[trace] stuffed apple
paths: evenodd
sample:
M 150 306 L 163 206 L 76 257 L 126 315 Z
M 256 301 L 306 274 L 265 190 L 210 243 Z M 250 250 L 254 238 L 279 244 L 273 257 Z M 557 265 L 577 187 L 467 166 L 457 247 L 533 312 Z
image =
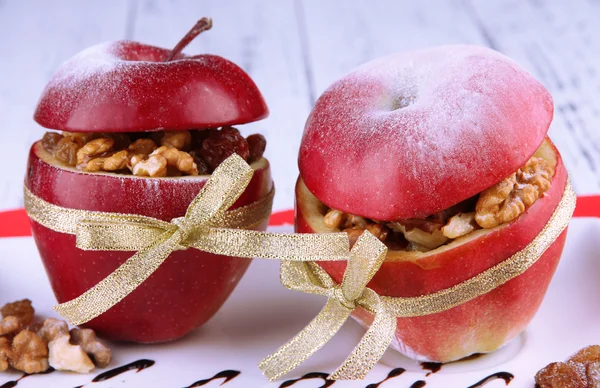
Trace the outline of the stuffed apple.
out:
M 59 132 L 49 132 L 31 148 L 25 185 L 33 194 L 49 203 L 72 209 L 143 215 L 166 221 L 181 217 L 217 166 L 234 152 L 249 163 L 255 172 L 250 184 L 232 208 L 236 208 L 255 202 L 269 194 L 272 189 L 269 162 L 262 157 L 267 142 L 262 135 L 243 136 L 233 126 L 258 120 L 267 116 L 268 110 L 260 91 L 248 75 L 234 63 L 215 55 L 181 55 L 182 48 L 201 31 L 210 28 L 210 19 L 202 19 L 172 51 L 131 41 L 118 41 L 92 47 L 78 54 L 61 66 L 43 91 L 34 118 L 42 126 Z M 250 264 L 250 259 L 220 256 L 193 249 L 175 251 L 142 285 L 111 309 L 86 324 L 108 338 L 141 342 L 173 341 L 209 320 L 230 295 Z M 33 234 L 56 297 L 61 303 L 75 298 L 98 283 L 127 260 L 133 252 L 82 251 L 75 247 L 75 236 L 54 231 L 31 220 Z M 266 220 L 255 228 L 266 229 Z
M 318 100 L 306 123 L 299 155 L 300 176 L 296 189 L 296 231 L 306 233 L 348 232 L 351 245 L 366 228 L 388 246 L 387 258 L 368 286 L 379 294 L 394 297 L 412 297 L 430 294 L 449 288 L 475 276 L 512 256 L 530 243 L 542 230 L 559 204 L 567 183 L 567 174 L 559 153 L 546 134 L 553 116 L 553 101 L 546 89 L 516 63 L 493 50 L 472 46 L 447 46 L 383 57 L 363 65 L 330 86 Z M 442 312 L 418 317 L 398 318 L 393 347 L 411 358 L 427 361 L 448 362 L 474 354 L 494 351 L 523 331 L 538 309 L 558 263 L 566 236 L 566 229 L 526 272 L 495 289 L 466 303 Z M 345 269 L 345 262 L 321 262 L 320 266 L 340 283 Z M 367 326 L 373 316 L 359 308 L 354 317 Z

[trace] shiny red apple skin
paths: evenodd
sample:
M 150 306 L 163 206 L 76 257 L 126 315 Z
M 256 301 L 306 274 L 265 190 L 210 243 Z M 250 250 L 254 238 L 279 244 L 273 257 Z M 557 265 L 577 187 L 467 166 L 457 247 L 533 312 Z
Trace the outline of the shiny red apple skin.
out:
M 34 117 L 39 124 L 50 129 L 77 132 L 121 132 L 201 129 L 248 123 L 268 116 L 268 108 L 259 90 L 248 74 L 232 62 L 221 57 L 208 54 L 189 56 L 179 54 L 171 62 L 163 62 L 171 50 L 164 49 L 131 41 L 118 41 L 98 45 L 88 48 L 67 61 L 57 70 L 42 93 Z
M 424 361 L 449 362 L 477 353 L 486 353 L 497 349 L 523 331 L 538 310 L 559 261 L 565 241 L 566 229 L 534 265 L 523 274 L 488 293 L 461 305 L 440 313 L 415 318 L 397 318 L 397 330 L 392 346 L 409 357 Z M 508 258 L 531 242 L 547 223 L 562 197 L 568 175 L 558 153 L 554 148 L 558 161 L 550 189 L 523 214 L 518 219 L 493 230 L 480 237 L 439 253 L 426 256 L 417 260 L 393 260 L 390 254 L 368 286 L 381 295 L 400 297 L 411 297 L 429 294 L 452 286 L 476 275 Z M 315 233 L 315 224 L 308 218 L 314 198 L 299 181 L 296 190 L 296 231 L 302 233 Z M 319 262 L 320 266 L 326 270 L 337 283 L 341 282 L 346 266 L 344 262 Z M 355 318 L 367 325 L 372 321 L 371 315 L 362 309 L 354 313 Z
M 488 48 L 459 45 L 395 54 L 366 63 L 331 85 L 318 100 L 306 123 L 299 155 L 299 169 L 307 188 L 325 204 L 335 209 L 378 220 L 392 220 L 428 216 L 474 195 L 504 178 L 525 164 L 545 137 L 553 115 L 552 97 L 541 84 L 512 60 Z
M 110 339 L 149 343 L 174 340 L 202 325 L 213 316 L 227 299 L 249 266 L 251 259 L 220 256 L 193 249 L 174 252 L 144 283 L 107 312 L 84 325 Z M 144 215 L 167 221 L 184 215 L 189 204 L 206 182 L 207 177 L 157 178 L 143 178 L 113 174 L 92 174 L 79 172 L 47 163 L 49 154 L 44 151 L 40 141 L 31 147 L 25 184 L 36 195 L 48 202 L 68 208 Z M 60 303 L 71 300 L 98 283 L 135 253 L 129 252 L 82 251 L 75 247 L 75 236 L 59 233 L 31 221 L 32 231 L 53 290 Z M 232 208 L 239 207 L 263 198 L 272 188 L 269 163 L 263 159 L 254 164 L 255 173 L 248 187 Z M 256 230 L 266 230 L 266 221 Z

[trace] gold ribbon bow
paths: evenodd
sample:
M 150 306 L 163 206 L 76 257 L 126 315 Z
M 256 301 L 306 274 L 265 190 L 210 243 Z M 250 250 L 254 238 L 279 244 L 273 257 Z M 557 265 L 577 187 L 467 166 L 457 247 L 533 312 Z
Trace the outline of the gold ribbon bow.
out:
M 32 220 L 54 231 L 76 235 L 77 247 L 86 250 L 138 251 L 133 256 L 103 280 L 80 296 L 68 302 L 55 306 L 55 310 L 73 325 L 82 324 L 102 314 L 127 296 L 150 276 L 173 251 L 193 248 L 216 254 L 235 257 L 277 259 L 297 261 L 332 260 L 348 260 L 348 240 L 346 233 L 317 234 L 282 234 L 240 229 L 253 227 L 267 220 L 271 211 L 273 191 L 265 198 L 249 205 L 233 210 L 227 211 L 245 190 L 253 175 L 253 169 L 241 158 L 235 154 L 223 162 L 215 171 L 189 207 L 185 216 L 168 222 L 148 217 L 130 214 L 108 213 L 65 208 L 49 203 L 38 197 L 25 187 L 25 207 Z
M 391 342 L 396 329 L 397 317 L 415 317 L 443 312 L 485 294 L 522 274 L 537 261 L 566 228 L 575 208 L 576 196 L 567 180 L 561 201 L 540 233 L 525 247 L 509 258 L 481 273 L 452 287 L 430 294 L 414 297 L 395 297 L 381 296 L 366 286 L 385 258 L 386 247 L 366 231 L 353 247 L 343 280 L 340 286 L 316 263 L 300 262 L 281 262 L 281 281 L 287 288 L 302 292 L 329 296 L 328 303 L 315 319 L 293 339 L 260 363 L 259 367 L 269 379 L 273 380 L 293 370 L 331 339 L 358 305 L 374 315 L 374 320 L 359 344 L 345 361 L 329 378 L 336 379 L 362 379 L 380 359 Z
M 305 266 L 316 267 L 315 263 L 282 262 L 282 281 L 287 288 L 329 297 L 327 304 L 317 316 L 298 335 L 260 363 L 259 367 L 270 380 L 274 380 L 294 369 L 330 340 L 338 331 L 357 306 L 366 307 L 375 314 L 373 323 L 345 362 L 329 377 L 333 379 L 362 379 L 381 357 L 389 345 L 396 329 L 396 317 L 386 307 L 377 293 L 366 286 L 382 264 L 387 254 L 387 247 L 366 230 L 359 238 L 351 251 L 346 270 L 341 285 L 337 285 L 324 271 L 307 271 Z

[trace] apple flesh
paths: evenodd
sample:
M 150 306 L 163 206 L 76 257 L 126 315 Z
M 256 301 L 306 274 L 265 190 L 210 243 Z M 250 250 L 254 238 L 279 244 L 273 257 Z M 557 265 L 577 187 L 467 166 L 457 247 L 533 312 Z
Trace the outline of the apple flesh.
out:
M 436 314 L 409 318 L 397 318 L 397 328 L 392 347 L 413 359 L 424 361 L 448 362 L 460 359 L 475 353 L 485 353 L 494 351 L 515 337 L 525 329 L 540 305 L 557 266 L 566 239 L 566 229 L 532 267 L 524 273 L 488 293 L 456 307 Z M 476 275 L 508 258 L 531 242 L 547 223 L 562 197 L 567 178 L 567 174 L 558 152 L 547 138 L 535 155 L 543 157 L 555 166 L 555 173 L 549 190 L 524 213 L 513 221 L 488 230 L 478 230 L 437 249 L 424 253 L 418 252 L 390 251 L 385 261 L 368 286 L 381 295 L 396 297 L 411 297 L 429 294 L 451 287 Z M 302 233 L 323 233 L 334 231 L 324 226 L 323 219 L 327 207 L 308 190 L 300 178 L 296 188 L 296 231 Z M 346 264 L 342 262 L 319 262 L 320 266 L 326 270 L 337 283 L 341 282 Z M 372 321 L 372 314 L 358 308 L 353 315 L 358 321 L 368 326 Z
M 212 317 L 227 299 L 249 266 L 251 259 L 220 256 L 193 249 L 174 252 L 142 285 L 105 313 L 85 324 L 107 338 L 147 343 L 174 340 L 200 326 Z M 184 215 L 188 206 L 210 176 L 166 178 L 145 178 L 109 173 L 84 173 L 59 164 L 38 142 L 31 147 L 25 184 L 34 194 L 48 202 L 68 208 L 144 215 L 167 221 Z M 134 252 L 83 251 L 75 247 L 75 236 L 56 232 L 32 221 L 32 231 L 53 290 L 60 303 L 71 300 L 97 284 L 132 256 Z M 232 208 L 243 206 L 263 198 L 272 190 L 269 162 L 264 158 L 252 164 L 254 175 L 248 187 Z M 267 225 L 265 220 L 256 230 L 265 230 Z

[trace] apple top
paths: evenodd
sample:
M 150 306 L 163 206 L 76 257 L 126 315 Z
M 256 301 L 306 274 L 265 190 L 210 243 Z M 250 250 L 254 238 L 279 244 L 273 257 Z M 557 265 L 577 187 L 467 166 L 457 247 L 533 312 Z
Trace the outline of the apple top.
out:
M 256 85 L 242 69 L 230 61 L 216 55 L 203 55 L 189 56 L 178 54 L 172 61 L 163 62 L 169 54 L 168 50 L 131 41 L 118 41 L 93 46 L 81 52 L 63 64 L 53 76 L 42 93 L 33 119 L 46 128 L 76 132 L 121 132 L 166 130 L 199 129 L 246 123 L 262 119 L 268 115 L 268 108 Z
M 308 189 L 318 198 L 332 208 L 378 220 L 394 220 L 426 216 L 447 208 L 480 192 L 498 182 L 524 165 L 544 139 L 553 116 L 553 101 L 547 90 L 527 72 L 504 55 L 483 47 L 459 45 L 396 54 L 374 60 L 358 68 L 330 86 L 318 100 L 306 123 L 299 156 L 300 173 Z

